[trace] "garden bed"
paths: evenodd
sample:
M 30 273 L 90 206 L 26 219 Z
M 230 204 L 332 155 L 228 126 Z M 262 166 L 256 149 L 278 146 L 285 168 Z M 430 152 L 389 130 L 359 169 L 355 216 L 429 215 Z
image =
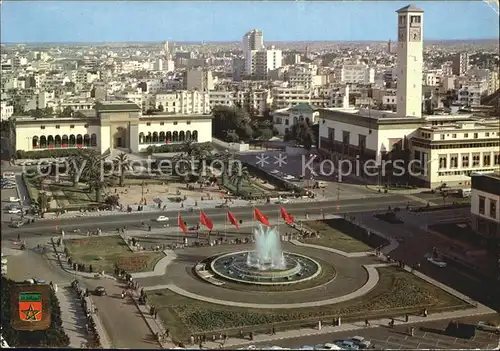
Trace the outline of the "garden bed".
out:
M 210 333 L 217 334 L 221 332 L 231 335 L 238 335 L 240 331 L 260 333 L 269 333 L 273 326 L 278 330 L 286 330 L 304 327 L 312 327 L 317 325 L 317 321 L 321 320 L 324 325 L 331 325 L 333 318 L 341 316 L 344 322 L 349 322 L 375 318 L 392 317 L 409 313 L 420 313 L 425 307 L 432 313 L 468 308 L 467 303 L 405 271 L 392 267 L 379 268 L 380 280 L 376 287 L 365 296 L 334 305 L 310 308 L 284 310 L 254 309 L 231 307 L 229 302 L 226 306 L 212 304 L 187 298 L 167 290 L 152 291 L 148 292 L 149 302 L 158 308 L 160 318 L 170 330 L 174 340 L 179 341 L 185 341 L 191 334 L 200 335 Z
M 324 220 L 304 222 L 304 225 L 314 231 L 319 232 L 319 237 L 315 238 L 314 237 L 301 239 L 301 242 L 333 248 L 349 253 L 358 252 L 366 252 L 378 247 L 387 245 L 388 241 L 374 234 L 368 235 L 366 230 L 350 222 L 343 219 L 330 219 Z
M 430 212 L 444 210 L 454 209 L 458 209 L 470 207 L 470 202 L 465 202 L 467 203 L 459 203 L 447 205 L 442 205 L 425 207 L 421 207 L 412 209 L 411 211 L 416 212 Z
M 65 246 L 69 252 L 69 255 L 75 263 L 85 264 L 86 268 L 91 264 L 94 272 L 103 270 L 108 273 L 114 272 L 115 264 L 129 273 L 153 271 L 156 264 L 160 259 L 164 257 L 164 254 L 160 252 L 147 252 L 137 253 L 131 252 L 128 246 L 119 235 L 114 236 L 96 237 L 91 237 L 79 239 L 64 240 Z
M 404 222 L 400 219 L 398 218 L 394 212 L 384 212 L 386 213 L 376 214 L 373 216 L 378 219 L 379 219 L 391 224 L 404 224 Z

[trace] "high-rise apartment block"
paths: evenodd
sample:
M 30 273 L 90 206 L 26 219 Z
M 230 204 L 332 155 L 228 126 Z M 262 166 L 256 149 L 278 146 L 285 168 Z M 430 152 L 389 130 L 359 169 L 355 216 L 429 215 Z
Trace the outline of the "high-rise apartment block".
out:
M 282 66 L 282 51 L 278 50 L 273 47 L 269 50 L 265 49 L 263 41 L 263 34 L 261 30 L 254 29 L 244 35 L 242 42 L 242 48 L 245 62 L 244 69 L 244 74 L 253 78 L 260 79 L 268 79 L 268 72 L 276 69 Z
M 462 53 L 458 53 L 454 56 L 452 66 L 452 73 L 455 75 L 459 76 L 463 76 L 467 74 L 469 69 L 469 60 L 470 58 L 468 53 L 464 52 Z

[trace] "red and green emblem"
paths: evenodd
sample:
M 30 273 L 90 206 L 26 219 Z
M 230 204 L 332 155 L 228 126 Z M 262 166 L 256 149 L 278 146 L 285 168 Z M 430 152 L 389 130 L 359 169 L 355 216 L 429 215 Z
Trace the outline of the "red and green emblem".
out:
M 32 322 L 37 322 L 42 320 L 43 313 L 42 300 L 42 295 L 39 293 L 21 292 L 19 295 L 19 316 L 21 321 Z

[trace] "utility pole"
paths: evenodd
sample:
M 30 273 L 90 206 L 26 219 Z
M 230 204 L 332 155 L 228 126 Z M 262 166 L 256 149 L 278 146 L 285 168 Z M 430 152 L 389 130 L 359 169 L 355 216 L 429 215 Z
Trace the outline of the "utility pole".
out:
M 141 201 L 140 203 L 141 205 L 144 204 L 145 200 L 144 197 L 144 193 L 145 181 L 142 181 L 141 186 Z
M 340 213 L 340 179 L 338 179 L 337 182 L 337 204 L 336 206 L 338 216 Z

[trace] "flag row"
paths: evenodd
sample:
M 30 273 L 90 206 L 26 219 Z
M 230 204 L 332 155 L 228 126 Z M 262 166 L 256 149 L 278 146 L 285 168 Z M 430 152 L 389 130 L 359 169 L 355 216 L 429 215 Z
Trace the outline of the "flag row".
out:
M 258 208 L 254 208 L 253 213 L 253 218 L 261 223 L 266 226 L 270 226 L 271 225 L 269 220 L 262 211 L 261 212 Z M 200 211 L 200 218 L 199 223 L 211 231 L 213 228 L 213 221 L 202 211 Z M 280 215 L 283 220 L 288 224 L 292 224 L 294 221 L 294 217 L 287 210 L 280 206 Z M 239 230 L 239 223 L 235 216 L 232 212 L 228 210 L 226 216 L 226 220 L 234 226 Z M 178 227 L 185 233 L 189 232 L 187 226 L 180 215 L 178 215 Z

